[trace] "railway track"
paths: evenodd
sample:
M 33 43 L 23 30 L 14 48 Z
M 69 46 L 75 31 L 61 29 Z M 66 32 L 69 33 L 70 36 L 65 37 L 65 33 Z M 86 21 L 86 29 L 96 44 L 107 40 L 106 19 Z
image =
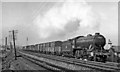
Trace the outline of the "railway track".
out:
M 66 72 L 71 71 L 71 70 L 61 67 L 57 66 L 47 62 L 40 60 L 36 57 L 32 57 L 25 54 L 21 56 L 23 57 L 23 58 L 32 62 L 33 63 L 34 63 L 46 69 L 48 71 L 46 72 L 51 72 L 55 71 L 55 72 L 59 71 Z M 73 72 L 74 72 L 74 71 L 73 70 Z
M 28 60 L 31 61 L 31 62 L 36 64 L 46 69 L 47 69 L 47 70 L 52 72 L 53 71 L 61 71 L 62 68 L 60 68 L 50 64 L 43 61 L 38 60 L 30 57 L 23 56 L 23 58 Z M 62 71 L 63 71 L 63 70 L 62 69 Z
M 29 53 L 31 52 L 27 53 L 19 52 L 24 55 L 24 58 L 26 56 L 30 59 L 28 60 L 33 59 L 34 61 L 32 62 L 38 61 L 38 62 L 42 61 L 38 59 L 41 57 L 42 57 L 52 60 L 62 62 L 69 64 L 75 65 L 76 66 L 80 66 L 84 67 L 89 68 L 92 70 L 105 71 L 111 71 L 111 72 L 115 71 L 113 72 L 120 71 L 119 67 L 117 67 L 117 65 L 103 63 L 95 62 L 87 61 L 77 60 L 79 59 L 68 58 L 56 56 L 55 57 L 51 55 L 47 55 L 36 53 L 31 53 L 33 54 Z M 77 69 L 67 69 L 67 68 L 54 65 L 47 62 L 45 62 L 46 64 L 52 66 L 52 67 L 56 67 L 57 69 L 61 71 L 61 70 L 65 71 L 72 70 L 73 71 Z M 50 70 L 54 70 L 56 69 L 52 69 Z M 38 64 L 40 63 L 35 63 Z

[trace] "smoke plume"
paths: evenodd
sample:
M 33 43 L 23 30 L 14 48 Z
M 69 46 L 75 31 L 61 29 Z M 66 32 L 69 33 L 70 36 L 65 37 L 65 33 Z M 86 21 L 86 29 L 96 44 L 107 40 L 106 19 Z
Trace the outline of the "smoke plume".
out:
M 35 25 L 39 26 L 38 27 L 38 31 L 39 31 L 40 38 L 44 39 L 48 38 L 61 37 L 67 36 L 66 35 L 74 32 L 79 30 L 81 28 L 89 28 L 93 29 L 98 26 L 99 22 L 97 14 L 94 13 L 91 6 L 86 3 L 85 1 L 81 2 L 75 2 L 75 0 L 70 2 L 67 1 L 59 3 L 61 4 L 56 5 L 51 8 L 46 12 L 44 14 L 40 14 L 36 17 L 34 21 Z

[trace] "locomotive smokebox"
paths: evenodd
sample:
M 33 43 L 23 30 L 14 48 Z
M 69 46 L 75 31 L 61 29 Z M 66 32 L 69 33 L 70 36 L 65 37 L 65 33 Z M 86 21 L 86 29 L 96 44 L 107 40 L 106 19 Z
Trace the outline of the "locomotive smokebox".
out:
M 95 45 L 99 47 L 99 46 L 104 47 L 106 43 L 106 40 L 104 36 L 102 35 L 99 34 L 101 33 L 95 33 L 94 40 Z

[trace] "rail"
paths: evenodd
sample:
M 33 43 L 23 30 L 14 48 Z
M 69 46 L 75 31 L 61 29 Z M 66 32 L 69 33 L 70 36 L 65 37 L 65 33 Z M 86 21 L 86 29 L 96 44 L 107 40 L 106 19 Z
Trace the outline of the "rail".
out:
M 38 60 L 40 59 L 37 57 L 43 57 L 49 59 L 58 61 L 62 62 L 66 62 L 67 63 L 76 65 L 81 66 L 88 67 L 94 69 L 98 69 L 104 71 L 115 71 L 115 72 L 120 70 L 118 66 L 119 65 L 110 64 L 102 63 L 98 62 L 86 61 L 76 59 L 70 58 L 61 57 L 57 56 L 56 57 L 48 55 L 38 54 L 40 53 L 34 53 L 34 55 L 31 55 L 26 53 L 20 52 L 21 53 L 32 58 L 34 58 Z

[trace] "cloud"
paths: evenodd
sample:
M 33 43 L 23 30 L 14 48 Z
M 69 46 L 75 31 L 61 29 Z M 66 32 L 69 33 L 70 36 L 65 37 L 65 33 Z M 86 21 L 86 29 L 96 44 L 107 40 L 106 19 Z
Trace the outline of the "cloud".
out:
M 100 20 L 98 16 L 92 11 L 92 7 L 89 5 L 83 0 L 83 2 L 76 2 L 72 0 L 71 2 L 66 1 L 59 5 L 57 5 L 53 7 L 43 14 L 39 14 L 36 18 L 35 17 L 34 24 L 38 26 L 39 34 L 40 38 L 47 39 L 45 38 L 58 37 L 59 35 L 63 35 L 60 37 L 63 37 L 70 33 L 72 33 L 79 30 L 81 28 L 88 28 L 88 27 L 92 29 L 97 28 L 95 27 L 99 27 Z

